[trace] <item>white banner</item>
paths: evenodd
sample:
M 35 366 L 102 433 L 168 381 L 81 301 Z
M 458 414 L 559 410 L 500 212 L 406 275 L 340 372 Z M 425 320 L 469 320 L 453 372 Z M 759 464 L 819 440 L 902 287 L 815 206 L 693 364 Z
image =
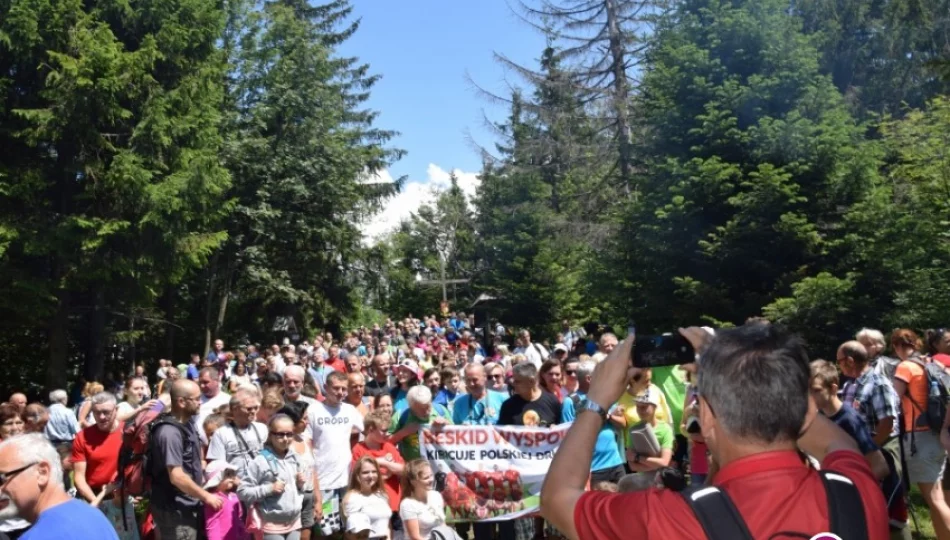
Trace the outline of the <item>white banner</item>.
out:
M 422 456 L 431 463 L 446 506 L 446 517 L 449 522 L 482 521 L 499 521 L 526 516 L 539 510 L 540 490 L 553 456 L 571 425 L 563 424 L 548 428 L 509 426 L 445 426 L 439 434 L 427 429 L 420 430 Z

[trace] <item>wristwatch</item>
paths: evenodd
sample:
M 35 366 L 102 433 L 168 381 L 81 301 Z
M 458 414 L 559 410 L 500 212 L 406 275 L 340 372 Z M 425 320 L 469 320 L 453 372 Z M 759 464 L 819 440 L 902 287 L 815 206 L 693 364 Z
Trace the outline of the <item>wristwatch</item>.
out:
M 587 411 L 591 411 L 599 415 L 602 422 L 606 422 L 607 416 L 607 410 L 596 403 L 590 399 L 586 399 L 581 406 L 579 412 Z

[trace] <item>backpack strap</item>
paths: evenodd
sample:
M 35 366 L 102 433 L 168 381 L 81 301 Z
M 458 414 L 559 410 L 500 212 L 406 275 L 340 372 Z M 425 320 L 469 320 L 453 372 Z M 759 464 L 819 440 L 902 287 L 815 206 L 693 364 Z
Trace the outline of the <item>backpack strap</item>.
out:
M 743 519 L 729 496 L 719 488 L 710 486 L 697 489 L 688 489 L 681 492 L 687 504 L 692 510 L 703 529 L 708 540 L 755 540 Z
M 868 540 L 868 528 L 860 492 L 850 479 L 838 473 L 832 471 L 822 470 L 820 473 L 827 495 L 830 531 L 841 537 L 846 537 L 850 540 Z
M 256 451 L 252 451 L 237 427 L 233 422 L 229 422 L 229 426 L 233 432 L 238 442 L 239 446 L 243 446 L 244 451 L 246 451 L 250 459 L 256 458 Z M 264 446 L 259 433 L 255 426 L 253 420 L 249 425 L 254 434 L 261 449 Z

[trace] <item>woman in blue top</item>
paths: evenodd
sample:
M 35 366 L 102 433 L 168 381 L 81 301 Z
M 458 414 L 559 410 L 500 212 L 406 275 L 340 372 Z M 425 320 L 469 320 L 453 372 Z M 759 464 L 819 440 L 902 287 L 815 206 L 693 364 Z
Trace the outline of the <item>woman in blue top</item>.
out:
M 597 437 L 592 458 L 591 469 L 591 485 L 604 481 L 615 483 L 625 474 L 624 463 L 624 458 L 621 452 L 617 432 L 613 429 L 610 421 L 604 423 Z M 586 400 L 586 393 L 590 385 L 590 379 L 596 363 L 589 359 L 579 363 L 577 369 L 578 391 L 569 398 L 564 400 L 562 407 L 562 422 L 573 422 L 577 411 Z M 612 418 L 616 404 L 610 411 Z
M 391 390 L 390 394 L 393 400 L 394 414 L 397 416 L 408 408 L 407 395 L 409 389 L 421 383 L 422 373 L 418 365 L 414 360 L 406 358 L 400 361 L 396 368 L 396 377 L 398 385 Z

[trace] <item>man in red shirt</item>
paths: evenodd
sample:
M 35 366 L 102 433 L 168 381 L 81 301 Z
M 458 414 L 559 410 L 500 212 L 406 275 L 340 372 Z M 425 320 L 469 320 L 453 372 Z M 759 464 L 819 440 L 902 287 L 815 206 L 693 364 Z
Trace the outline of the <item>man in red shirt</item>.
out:
M 344 361 L 339 357 L 340 349 L 338 345 L 332 344 L 329 350 L 329 358 L 326 359 L 325 364 L 329 367 L 334 369 L 342 373 L 347 373 L 346 367 Z
M 721 467 L 712 484 L 730 497 L 753 538 L 808 538 L 830 531 L 827 495 L 820 474 L 803 464 L 796 450 L 800 449 L 821 461 L 822 469 L 842 475 L 857 487 L 863 505 L 869 540 L 888 539 L 887 511 L 881 490 L 853 440 L 831 421 L 820 416 L 809 394 L 809 361 L 802 341 L 768 325 L 749 325 L 720 332 L 708 345 L 699 363 L 698 378 L 700 425 L 713 459 Z M 705 532 L 682 494 L 656 489 L 633 493 L 584 492 L 588 472 L 575 464 L 589 462 L 608 410 L 639 370 L 631 366 L 632 337 L 627 339 L 595 368 L 586 408 L 582 408 L 555 456 L 541 491 L 541 513 L 570 539 L 661 538 L 665 540 L 706 538 Z M 697 327 L 681 331 L 701 351 L 706 333 Z
M 76 436 L 72 450 L 72 460 L 74 464 L 74 478 L 76 487 L 80 496 L 90 502 L 94 501 L 103 488 L 115 480 L 118 466 L 118 457 L 122 442 L 122 432 L 116 419 L 117 402 L 113 393 L 101 392 L 91 398 L 91 411 L 95 420 L 95 424 L 84 429 Z

